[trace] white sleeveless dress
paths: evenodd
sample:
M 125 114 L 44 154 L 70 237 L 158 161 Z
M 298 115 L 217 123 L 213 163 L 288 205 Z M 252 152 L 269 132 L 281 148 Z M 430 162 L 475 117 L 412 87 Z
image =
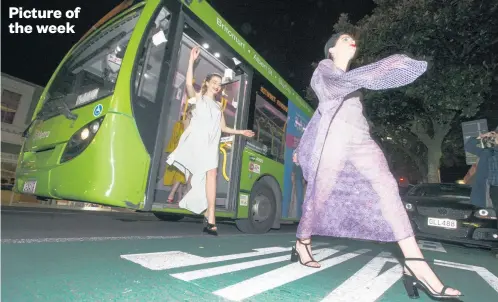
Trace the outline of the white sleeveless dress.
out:
M 207 209 L 206 184 L 206 171 L 218 168 L 219 152 L 219 146 L 221 135 L 221 117 L 222 111 L 219 103 L 209 97 L 203 96 L 199 96 L 196 100 L 195 108 L 192 112 L 192 117 L 189 126 L 181 136 L 177 148 L 168 156 L 167 165 L 173 165 L 185 174 L 187 181 L 192 174 L 191 184 L 191 188 L 179 203 L 180 208 L 181 207 L 199 215 Z

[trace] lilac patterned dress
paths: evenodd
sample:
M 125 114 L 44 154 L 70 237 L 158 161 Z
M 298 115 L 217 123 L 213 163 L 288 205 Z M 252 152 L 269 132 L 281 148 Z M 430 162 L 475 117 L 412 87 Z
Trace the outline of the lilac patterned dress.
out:
M 353 238 L 388 242 L 397 241 L 413 236 L 413 231 L 399 195 L 397 183 L 390 171 L 383 152 L 371 137 L 368 123 L 363 114 L 361 95 L 357 90 L 361 88 L 379 90 L 403 86 L 411 83 L 426 71 L 427 63 L 423 61 L 417 61 L 403 55 L 393 55 L 375 63 L 345 72 L 336 67 L 332 60 L 327 59 L 320 62 L 312 77 L 311 85 L 319 100 L 318 110 L 314 114 L 303 135 L 297 150 L 298 159 L 308 184 L 302 209 L 302 215 L 296 237 L 303 239 L 316 235 Z

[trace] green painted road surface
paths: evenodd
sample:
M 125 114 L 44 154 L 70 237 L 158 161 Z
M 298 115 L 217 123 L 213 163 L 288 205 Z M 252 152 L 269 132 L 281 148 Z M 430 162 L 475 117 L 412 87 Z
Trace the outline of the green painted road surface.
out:
M 321 260 L 322 269 L 308 268 L 289 261 L 294 238 L 292 234 L 268 234 L 264 235 L 230 235 L 215 237 L 200 236 L 172 238 L 164 237 L 94 238 L 11 240 L 2 240 L 2 302 L 19 301 L 195 301 L 363 301 L 411 301 L 406 295 L 401 280 L 401 268 L 393 257 L 397 250 L 394 245 L 328 238 L 314 238 L 316 258 Z M 465 295 L 463 301 L 479 302 L 498 301 L 498 260 L 490 251 L 419 241 L 427 258 L 435 261 L 435 270 L 444 282 L 462 291 Z M 419 301 L 431 301 L 422 292 Z

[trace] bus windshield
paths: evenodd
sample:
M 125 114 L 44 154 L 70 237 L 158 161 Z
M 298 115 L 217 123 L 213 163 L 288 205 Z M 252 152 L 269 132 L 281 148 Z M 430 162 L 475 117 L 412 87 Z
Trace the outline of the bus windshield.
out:
M 37 117 L 43 120 L 64 113 L 63 110 L 71 109 L 89 103 L 113 93 L 123 57 L 130 38 L 141 12 L 141 7 L 122 17 L 91 37 L 82 42 L 67 59 L 55 77 L 46 94 L 44 104 Z

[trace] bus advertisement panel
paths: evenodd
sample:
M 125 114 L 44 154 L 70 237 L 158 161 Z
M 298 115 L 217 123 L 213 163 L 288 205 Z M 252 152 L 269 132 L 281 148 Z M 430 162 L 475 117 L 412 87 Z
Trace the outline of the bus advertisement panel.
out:
M 288 107 L 288 112 L 286 132 L 286 139 L 284 174 L 283 198 L 282 209 L 282 218 L 294 219 L 301 217 L 301 211 L 306 185 L 301 168 L 292 161 L 293 154 L 299 143 L 305 128 L 309 121 L 308 116 L 292 102 L 290 100 Z

